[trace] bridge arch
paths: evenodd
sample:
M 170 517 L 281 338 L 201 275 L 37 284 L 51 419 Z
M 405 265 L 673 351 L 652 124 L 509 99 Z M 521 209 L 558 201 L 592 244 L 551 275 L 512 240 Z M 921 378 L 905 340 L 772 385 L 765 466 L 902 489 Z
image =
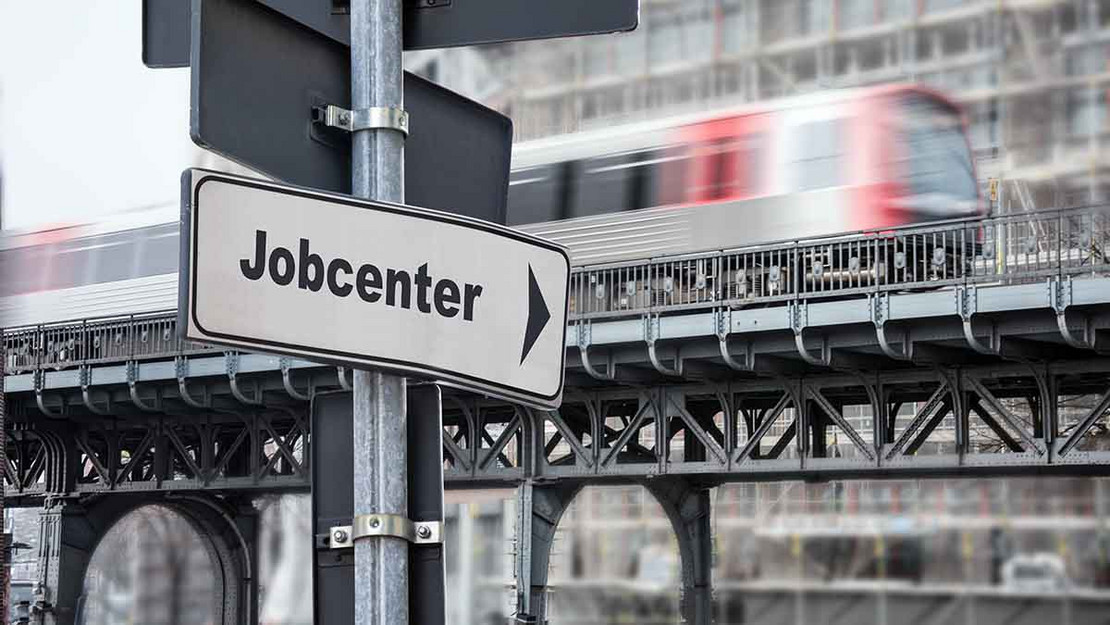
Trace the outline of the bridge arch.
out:
M 679 552 L 681 592 L 679 610 L 683 623 L 700 624 L 710 624 L 712 617 L 712 539 L 711 505 L 708 488 L 693 483 L 681 477 L 665 477 L 647 481 L 645 487 L 661 505 L 677 537 Z
M 189 530 L 193 544 L 203 548 L 211 567 L 213 604 L 220 607 L 211 614 L 213 622 L 222 625 L 254 624 L 257 620 L 256 611 L 257 593 L 255 575 L 255 514 L 249 505 L 235 506 L 227 500 L 204 496 L 168 493 L 164 494 L 121 494 L 72 502 L 56 502 L 44 511 L 40 567 L 40 600 L 46 625 L 67 625 L 86 621 L 83 617 L 94 589 L 86 586 L 90 572 L 90 567 L 102 547 L 112 549 L 114 529 L 136 529 L 144 524 L 142 517 L 159 508 L 176 528 Z
M 710 624 L 712 603 L 711 580 L 712 551 L 709 490 L 680 477 L 661 477 L 637 483 L 653 501 L 659 505 L 668 522 L 678 545 L 680 591 L 679 616 L 683 623 Z M 585 483 L 578 482 L 573 484 L 525 484 L 521 489 L 521 500 L 518 504 L 522 513 L 518 521 L 518 537 L 530 536 L 526 554 L 518 558 L 517 622 L 546 622 L 549 615 L 547 592 L 551 562 L 551 552 L 557 528 L 569 506 L 583 494 Z

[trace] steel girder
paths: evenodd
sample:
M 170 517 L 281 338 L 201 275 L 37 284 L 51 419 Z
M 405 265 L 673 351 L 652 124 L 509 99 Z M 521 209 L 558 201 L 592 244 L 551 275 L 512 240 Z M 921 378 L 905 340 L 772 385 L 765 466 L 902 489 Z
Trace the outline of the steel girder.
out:
M 526 480 L 636 481 L 669 475 L 684 476 L 700 484 L 753 480 L 909 477 L 1029 473 L 1110 474 L 1106 415 L 1110 407 L 1110 358 L 1098 358 L 1054 364 L 1012 363 L 811 374 L 792 377 L 746 377 L 571 389 L 559 411 L 540 411 L 461 394 L 446 394 L 444 421 L 445 478 L 449 487 L 518 484 Z M 6 490 L 14 505 L 28 504 L 42 496 L 161 490 L 225 491 L 302 489 L 308 488 L 308 389 L 339 388 L 341 378 L 333 368 L 301 371 L 300 389 L 289 393 L 280 373 L 257 374 L 235 381 L 190 382 L 191 407 L 176 382 L 99 390 L 106 415 L 92 413 L 81 401 L 81 389 L 46 396 L 47 418 L 32 394 L 10 395 Z
M 9 421 L 5 489 L 15 505 L 31 505 L 44 496 L 163 491 L 229 491 L 307 489 L 309 460 L 307 397 L 284 388 L 287 377 L 241 379 L 235 369 L 221 384 L 205 383 L 140 384 L 136 382 L 93 390 L 86 386 L 69 393 L 27 396 L 15 403 L 16 412 Z
M 1110 406 L 1110 360 L 1102 359 L 1067 365 L 1010 365 L 881 371 L 864 374 L 826 374 L 801 377 L 596 389 L 576 389 L 557 412 L 517 409 L 511 419 L 499 404 L 474 401 L 469 408 L 447 413 L 447 481 L 455 486 L 527 479 L 609 481 L 631 481 L 668 475 L 685 476 L 701 483 L 756 480 L 913 477 L 1059 472 L 1073 474 L 1110 472 L 1110 444 L 1105 417 Z M 516 440 L 516 453 L 506 453 L 505 440 Z

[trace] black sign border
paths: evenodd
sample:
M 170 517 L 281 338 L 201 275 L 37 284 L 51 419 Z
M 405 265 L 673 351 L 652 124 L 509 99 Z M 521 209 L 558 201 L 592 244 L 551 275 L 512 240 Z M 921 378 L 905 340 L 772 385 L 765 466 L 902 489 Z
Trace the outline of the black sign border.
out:
M 377 366 L 425 376 L 442 384 L 459 387 L 483 394 L 500 395 L 510 400 L 539 404 L 546 408 L 558 407 L 556 401 L 562 396 L 565 384 L 566 324 L 569 320 L 569 306 L 571 263 L 567 249 L 554 243 L 497 225 L 433 210 L 356 198 L 292 185 L 278 184 L 236 176 L 199 168 L 186 169 L 182 176 L 181 232 L 188 234 L 188 241 L 182 239 L 179 279 L 179 313 L 178 332 L 183 339 L 216 343 L 233 347 L 260 348 L 265 351 L 295 356 L 338 366 Z M 409 361 L 385 358 L 369 358 L 353 353 L 208 331 L 196 317 L 197 238 L 196 230 L 199 219 L 199 190 L 209 180 L 314 200 L 331 202 L 361 209 L 380 211 L 465 227 L 512 239 L 559 253 L 567 264 L 567 276 L 559 367 L 560 375 L 556 393 L 545 395 L 477 377 Z M 189 336 L 190 320 L 206 336 Z

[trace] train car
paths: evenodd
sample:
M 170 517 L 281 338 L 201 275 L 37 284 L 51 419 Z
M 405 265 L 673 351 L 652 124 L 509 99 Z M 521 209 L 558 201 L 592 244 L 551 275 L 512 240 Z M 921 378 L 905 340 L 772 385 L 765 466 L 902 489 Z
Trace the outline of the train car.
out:
M 90 223 L 59 224 L 19 231 L 6 230 L 0 238 L 0 328 L 172 310 L 176 308 L 180 209 L 175 203 L 116 214 Z
M 509 224 L 568 246 L 576 266 L 739 247 L 750 244 L 884 228 L 929 221 L 980 217 L 983 212 L 963 116 L 957 106 L 938 93 L 915 85 L 824 92 L 742 108 L 619 126 L 514 145 L 509 204 Z M 0 241 L 0 328 L 172 310 L 177 305 L 178 207 L 168 205 L 120 214 L 94 223 L 62 225 L 4 234 Z
M 753 106 L 546 139 L 515 147 L 509 206 L 512 225 L 568 245 L 576 264 L 583 265 L 732 248 L 753 244 L 887 228 L 923 222 L 984 217 L 964 116 L 957 105 L 939 93 L 920 86 L 903 85 L 824 92 Z

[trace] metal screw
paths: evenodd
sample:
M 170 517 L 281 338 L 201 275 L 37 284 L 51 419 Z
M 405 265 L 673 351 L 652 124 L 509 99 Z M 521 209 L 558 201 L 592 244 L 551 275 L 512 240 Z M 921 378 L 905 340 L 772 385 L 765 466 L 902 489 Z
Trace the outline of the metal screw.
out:
M 375 517 L 370 520 L 370 526 L 373 528 L 377 528 L 380 526 L 381 522 L 380 518 Z
M 418 537 L 422 539 L 428 539 L 431 537 L 432 533 L 431 529 L 425 525 L 423 525 L 418 527 L 417 532 Z
M 332 535 L 334 542 L 341 544 L 347 542 L 348 536 L 347 532 L 343 530 L 339 529 L 334 531 Z
M 345 112 L 340 114 L 339 119 L 340 123 L 345 125 L 346 124 L 350 123 L 350 114 Z

